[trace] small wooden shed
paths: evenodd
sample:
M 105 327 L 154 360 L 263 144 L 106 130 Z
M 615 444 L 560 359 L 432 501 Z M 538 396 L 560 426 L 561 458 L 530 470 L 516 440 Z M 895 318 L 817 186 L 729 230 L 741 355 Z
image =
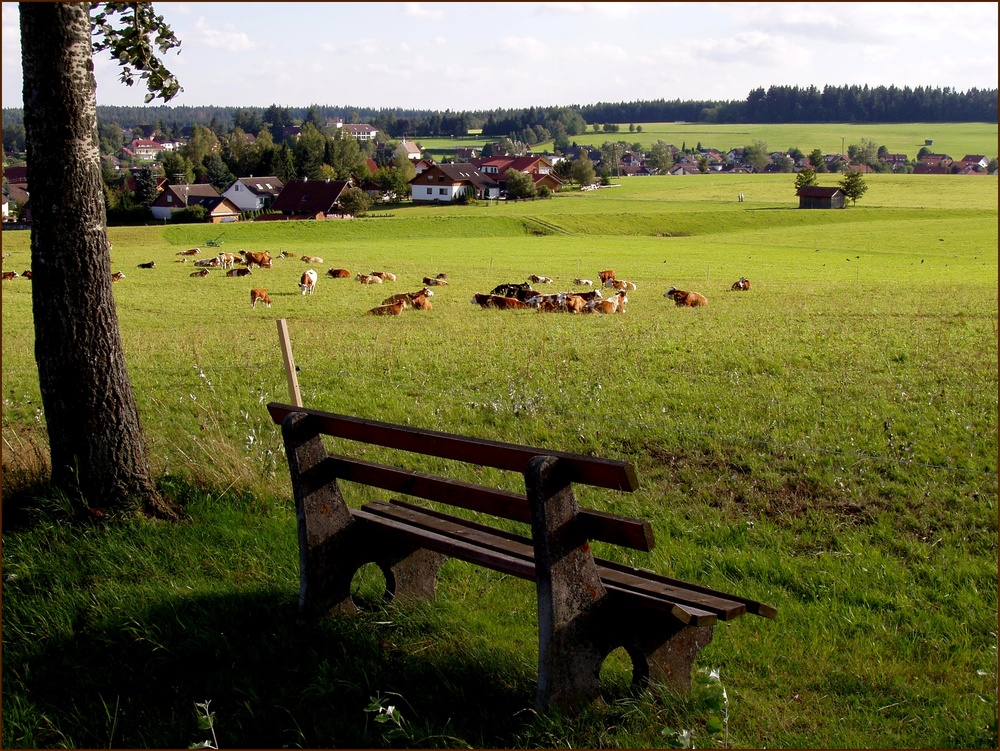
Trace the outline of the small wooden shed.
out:
M 846 208 L 846 198 L 841 188 L 833 187 L 804 186 L 796 192 L 800 200 L 799 208 L 819 209 Z

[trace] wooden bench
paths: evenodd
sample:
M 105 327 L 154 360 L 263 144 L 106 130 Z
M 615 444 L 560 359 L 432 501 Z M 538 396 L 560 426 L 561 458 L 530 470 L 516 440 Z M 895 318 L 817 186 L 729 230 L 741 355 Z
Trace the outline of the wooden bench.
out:
M 606 655 L 622 646 L 632 661 L 634 683 L 660 682 L 679 690 L 689 690 L 694 659 L 711 640 L 714 624 L 750 613 L 773 619 L 776 609 L 762 603 L 594 557 L 588 541 L 599 541 L 648 552 L 654 546 L 650 522 L 577 507 L 573 483 L 633 492 L 638 484 L 630 463 L 466 437 L 335 414 L 272 402 L 267 406 L 274 422 L 281 425 L 296 506 L 300 555 L 300 606 L 306 613 L 357 612 L 350 591 L 353 576 L 363 564 L 376 563 L 385 576 L 387 595 L 398 602 L 435 596 L 435 573 L 449 557 L 536 582 L 539 638 L 537 708 L 567 708 L 600 699 L 599 672 Z M 396 467 L 328 453 L 322 440 L 323 435 L 521 473 L 526 493 L 514 493 Z M 374 501 L 353 509 L 344 501 L 339 481 L 347 481 L 528 524 L 532 535 L 527 537 L 402 500 Z

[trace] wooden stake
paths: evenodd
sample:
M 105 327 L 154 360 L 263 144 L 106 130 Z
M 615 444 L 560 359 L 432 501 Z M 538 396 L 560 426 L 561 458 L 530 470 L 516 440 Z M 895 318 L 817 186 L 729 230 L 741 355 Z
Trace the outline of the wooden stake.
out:
M 296 369 L 293 358 L 287 328 L 286 319 L 277 319 L 277 325 L 279 340 L 285 364 L 290 398 L 293 405 L 302 407 L 303 405 L 296 373 Z

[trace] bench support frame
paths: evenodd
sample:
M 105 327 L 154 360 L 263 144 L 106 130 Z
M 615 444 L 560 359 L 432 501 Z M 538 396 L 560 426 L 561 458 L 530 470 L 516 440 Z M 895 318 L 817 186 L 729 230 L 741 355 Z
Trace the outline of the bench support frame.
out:
M 572 468 L 560 457 L 540 455 L 530 460 L 523 474 L 530 511 L 538 610 L 538 676 L 536 707 L 565 710 L 601 700 L 599 673 L 605 657 L 621 646 L 632 659 L 634 684 L 660 683 L 678 691 L 690 690 L 693 662 L 712 637 L 713 626 L 688 624 L 661 608 L 651 608 L 639 599 L 608 592 L 591 550 L 572 487 Z M 328 457 L 313 415 L 292 412 L 281 421 L 296 508 L 300 556 L 300 609 L 310 616 L 357 613 L 349 588 L 358 568 L 374 561 L 386 578 L 386 597 L 394 601 L 434 600 L 436 573 L 449 556 L 422 546 L 419 534 L 383 528 L 366 517 L 358 519 L 345 502 L 336 478 L 311 484 L 309 473 Z

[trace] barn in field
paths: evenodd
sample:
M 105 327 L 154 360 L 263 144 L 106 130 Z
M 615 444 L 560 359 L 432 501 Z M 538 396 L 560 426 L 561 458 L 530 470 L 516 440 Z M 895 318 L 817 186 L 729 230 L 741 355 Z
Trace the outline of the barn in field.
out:
M 800 201 L 799 208 L 816 209 L 846 208 L 846 198 L 841 188 L 833 187 L 805 186 L 796 191 Z

